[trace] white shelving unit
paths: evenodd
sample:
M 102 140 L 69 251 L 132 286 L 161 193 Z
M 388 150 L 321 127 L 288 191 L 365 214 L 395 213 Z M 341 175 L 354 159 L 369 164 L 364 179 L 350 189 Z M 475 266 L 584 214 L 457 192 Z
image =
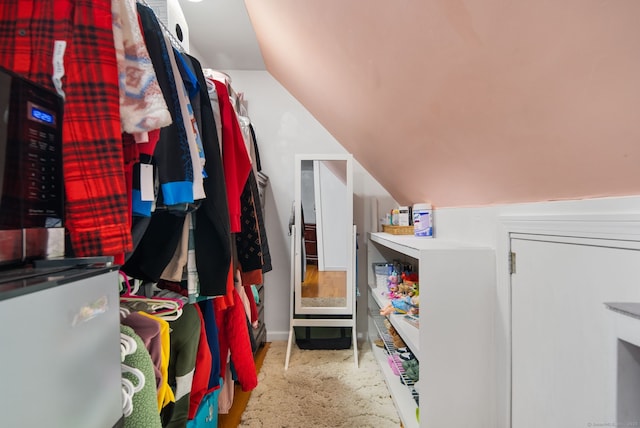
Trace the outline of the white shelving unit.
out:
M 475 428 L 494 428 L 496 419 L 495 404 L 495 365 L 494 314 L 496 297 L 494 249 L 436 239 L 384 233 L 371 233 L 368 240 L 369 336 L 371 342 L 381 335 L 386 346 L 385 350 L 372 345 L 404 427 L 444 427 L 471 426 Z M 395 314 L 387 318 L 420 363 L 418 392 L 410 382 L 404 382 L 392 372 L 386 356 L 394 351 L 393 344 L 387 344 L 384 336 L 387 331 L 378 310 L 386 304 L 385 287 L 377 287 L 372 267 L 374 263 L 391 262 L 395 260 L 412 264 L 419 274 L 420 299 L 419 328 L 415 327 L 403 319 L 403 315 Z M 420 422 L 416 421 L 416 412 L 419 406 Z M 419 405 L 413 397 L 419 395 Z
M 379 307 L 377 302 L 370 302 L 369 311 L 369 338 L 372 343 L 372 348 L 374 356 L 380 365 L 382 373 L 402 422 L 403 427 L 410 428 L 419 426 L 417 418 L 418 400 L 419 395 L 414 387 L 413 381 L 407 378 L 404 374 L 398 375 L 394 373 L 388 360 L 388 357 L 396 353 L 396 349 L 386 327 L 383 325 L 384 317 L 378 314 Z M 385 348 L 381 349 L 373 344 L 373 340 L 380 337 L 384 342 Z M 402 371 L 401 365 L 394 363 L 397 371 Z M 412 327 L 415 331 L 417 334 L 417 329 Z

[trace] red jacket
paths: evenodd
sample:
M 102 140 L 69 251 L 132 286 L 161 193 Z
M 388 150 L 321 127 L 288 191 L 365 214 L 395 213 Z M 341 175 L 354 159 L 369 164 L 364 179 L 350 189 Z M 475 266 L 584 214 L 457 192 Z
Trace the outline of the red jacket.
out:
M 222 159 L 227 193 L 231 232 L 233 233 L 241 231 L 241 224 L 240 220 L 241 210 L 240 198 L 251 169 L 251 162 L 245 145 L 244 140 L 235 111 L 229 99 L 229 93 L 225 84 L 213 79 L 216 88 L 221 116 L 222 134 Z
M 256 370 L 247 323 L 247 317 L 238 292 L 234 288 L 231 292 L 233 297 L 234 304 L 223 310 L 216 309 L 216 323 L 218 327 L 218 337 L 220 346 L 221 368 L 220 373 L 225 374 L 227 357 L 229 351 L 236 373 L 238 382 L 244 392 L 253 390 L 258 384 Z
M 199 344 L 196 357 L 195 369 L 190 396 L 190 401 L 188 415 L 188 420 L 193 420 L 199 407 L 205 395 L 208 393 L 208 384 L 211 371 L 212 358 L 206 335 L 206 329 L 201 309 L 197 304 L 194 304 L 200 318 L 201 330 Z

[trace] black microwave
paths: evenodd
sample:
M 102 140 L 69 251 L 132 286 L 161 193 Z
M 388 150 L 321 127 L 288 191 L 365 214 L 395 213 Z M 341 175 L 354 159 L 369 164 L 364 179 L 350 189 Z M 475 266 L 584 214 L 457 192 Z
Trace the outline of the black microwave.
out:
M 58 94 L 0 67 L 0 265 L 22 262 L 32 259 L 59 257 L 64 256 L 64 204 L 62 160 L 62 130 L 63 100 Z

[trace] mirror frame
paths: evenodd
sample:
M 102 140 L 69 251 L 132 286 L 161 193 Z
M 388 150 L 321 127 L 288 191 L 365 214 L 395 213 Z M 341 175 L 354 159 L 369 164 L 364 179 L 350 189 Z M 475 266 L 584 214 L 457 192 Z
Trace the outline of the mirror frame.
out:
M 295 219 L 294 236 L 293 280 L 295 301 L 294 310 L 295 315 L 302 314 L 329 315 L 355 315 L 355 244 L 353 220 L 353 156 L 349 154 L 297 154 L 295 158 L 294 211 Z M 345 234 L 347 248 L 346 293 L 345 306 L 335 307 L 302 306 L 302 236 L 304 232 L 301 209 L 302 203 L 302 161 L 346 161 L 346 197 L 345 206 L 346 226 Z

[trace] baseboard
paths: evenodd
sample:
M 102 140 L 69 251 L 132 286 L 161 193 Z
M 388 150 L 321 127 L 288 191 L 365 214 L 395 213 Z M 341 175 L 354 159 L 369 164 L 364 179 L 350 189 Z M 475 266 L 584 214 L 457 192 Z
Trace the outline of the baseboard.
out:
M 273 332 L 268 330 L 267 333 L 267 340 L 268 342 L 279 341 L 287 341 L 288 339 L 289 332 L 287 331 L 279 331 Z

